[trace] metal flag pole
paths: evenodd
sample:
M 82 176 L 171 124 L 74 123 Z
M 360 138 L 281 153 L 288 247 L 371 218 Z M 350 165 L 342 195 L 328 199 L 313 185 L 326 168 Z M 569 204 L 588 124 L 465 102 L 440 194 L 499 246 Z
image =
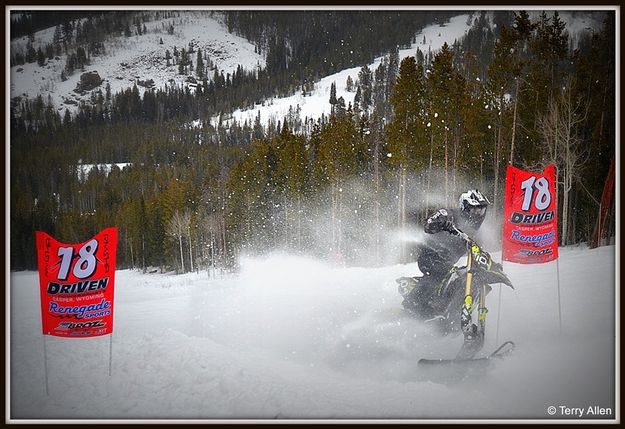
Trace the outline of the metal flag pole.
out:
M 558 302 L 559 331 L 559 335 L 563 334 L 562 333 L 562 326 L 561 305 L 560 282 L 559 258 L 560 254 L 559 255 L 558 241 L 557 216 L 558 205 L 559 199 L 558 186 L 558 171 L 556 168 L 555 179 L 555 183 L 554 188 L 556 199 L 556 218 L 556 226 L 555 230 L 556 236 L 556 247 L 558 255 L 556 259 L 557 292 Z
M 499 333 L 500 321 L 502 302 L 502 285 L 500 282 L 499 287 L 498 308 L 497 315 L 496 338 L 495 343 L 499 345 Z M 503 230 L 502 232 L 502 242 L 501 255 L 501 259 L 502 271 L 503 269 L 503 264 L 504 260 L 503 255 L 504 250 L 503 247 Z M 502 231 L 504 227 L 505 229 L 505 217 L 504 215 L 504 220 L 502 223 Z
M 44 369 L 45 383 L 45 387 L 46 395 L 49 396 L 49 391 L 48 374 L 47 353 L 47 348 L 46 335 L 43 335 L 43 339 L 44 357 Z
M 498 304 L 497 321 L 496 334 L 496 338 L 495 343 L 497 344 L 499 343 L 498 338 L 499 340 L 499 333 L 500 319 L 502 303 L 502 285 L 500 282 L 499 291 Z M 502 262 L 502 266 L 503 268 L 503 264 Z
M 561 336 L 562 332 L 562 323 L 561 302 L 560 281 L 559 259 L 559 254 L 557 259 L 556 257 L 557 285 L 558 306 L 559 328 L 559 333 Z
M 109 336 L 110 341 L 109 342 L 109 378 L 112 374 L 112 360 L 113 340 L 113 335 L 112 332 Z

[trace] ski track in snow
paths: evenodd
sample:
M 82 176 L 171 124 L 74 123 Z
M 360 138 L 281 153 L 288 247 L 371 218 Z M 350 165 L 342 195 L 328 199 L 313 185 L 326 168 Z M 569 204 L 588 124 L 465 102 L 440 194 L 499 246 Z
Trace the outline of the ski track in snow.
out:
M 560 257 L 563 333 L 558 333 L 556 262 L 527 266 L 505 263 L 504 267 L 517 290 L 502 289 L 499 343 L 511 338 L 518 346 L 513 354 L 486 372 L 474 371 L 467 376 L 452 370 L 418 368 L 416 362 L 420 357 L 453 357 L 460 347 L 461 337 L 437 337 L 427 325 L 400 315 L 401 301 L 394 278 L 420 273 L 416 264 L 371 268 L 335 268 L 318 261 L 281 254 L 242 261 L 242 273 L 226 278 L 209 279 L 206 273 L 178 275 L 144 274 L 129 270 L 117 271 L 112 376 L 108 376 L 109 338 L 66 339 L 42 336 L 37 275 L 34 271 L 11 273 L 10 300 L 11 418 L 48 419 L 196 419 L 349 418 L 353 419 L 548 418 L 545 407 L 552 405 L 614 407 L 614 330 L 615 310 L 614 245 L 591 250 L 584 247 L 560 248 Z M 495 349 L 499 286 L 488 296 L 487 338 L 484 353 Z M 50 395 L 46 397 L 43 351 L 46 342 Z

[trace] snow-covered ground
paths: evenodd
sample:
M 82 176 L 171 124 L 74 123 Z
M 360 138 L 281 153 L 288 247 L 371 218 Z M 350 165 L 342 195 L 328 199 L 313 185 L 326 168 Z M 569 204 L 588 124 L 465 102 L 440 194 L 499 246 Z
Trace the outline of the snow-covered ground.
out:
M 429 326 L 401 315 L 395 277 L 419 274 L 416 264 L 369 268 L 334 268 L 320 261 L 280 254 L 265 258 L 243 260 L 241 274 L 227 278 L 209 279 L 206 273 L 179 275 L 143 274 L 125 269 L 116 273 L 115 328 L 112 345 L 112 376 L 108 375 L 110 338 L 68 339 L 42 336 L 37 273 L 16 271 L 10 275 L 10 418 L 15 419 L 488 419 L 539 419 L 580 418 L 563 415 L 560 406 L 585 409 L 584 419 L 590 406 L 609 408 L 616 418 L 615 325 L 618 293 L 615 287 L 615 246 L 591 250 L 583 246 L 561 248 L 559 266 L 562 310 L 562 333 L 558 326 L 557 262 L 537 265 L 504 264 L 517 290 L 503 289 L 499 306 L 499 285 L 488 298 L 488 331 L 484 352 L 494 350 L 497 341 L 512 340 L 518 345 L 514 353 L 485 372 L 475 371 L 463 379 L 460 372 L 417 367 L 418 357 L 453 357 L 461 345 L 461 337 L 437 337 Z M 44 342 L 46 346 L 49 396 L 45 389 Z M 548 415 L 548 406 L 558 407 L 555 416 Z

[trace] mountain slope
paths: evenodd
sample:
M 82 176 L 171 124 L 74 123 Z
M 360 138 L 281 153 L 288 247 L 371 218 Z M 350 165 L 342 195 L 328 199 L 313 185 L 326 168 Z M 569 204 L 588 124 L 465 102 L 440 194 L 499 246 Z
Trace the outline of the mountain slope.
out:
M 177 64 L 168 65 L 164 55 L 167 49 L 173 55 L 174 46 L 179 51 L 192 45 L 196 49 L 201 48 L 213 64 L 218 72 L 233 73 L 239 65 L 247 71 L 265 67 L 266 61 L 264 55 L 258 54 L 250 42 L 229 32 L 223 23 L 224 19 L 220 13 L 208 11 L 181 11 L 179 17 L 162 19 L 146 22 L 147 34 L 128 37 L 120 36 L 105 41 L 105 55 L 91 57 L 91 63 L 84 71 L 96 71 L 103 80 L 98 88 L 104 92 L 108 83 L 113 94 L 139 83 L 140 94 L 146 90 L 142 82 L 153 88 L 164 88 L 167 84 L 194 88 L 187 81 L 187 76 L 179 74 Z M 75 91 L 83 71 L 78 71 L 62 82 L 61 75 L 68 57 L 64 54 L 46 62 L 44 67 L 32 63 L 11 67 L 11 98 L 20 97 L 36 98 L 40 94 L 46 102 L 49 97 L 59 111 L 69 110 L 75 112 L 80 102 L 89 102 L 92 90 L 81 95 Z M 345 91 L 347 76 L 357 79 L 359 67 L 327 76 L 315 83 L 315 90 L 305 97 L 300 93 L 284 98 L 274 98 L 253 109 L 243 111 L 237 110 L 233 116 L 238 122 L 253 122 L 260 111 L 263 124 L 270 119 L 279 120 L 289 113 L 289 106 L 295 111 L 299 105 L 302 118 L 307 117 L 315 119 L 330 112 L 329 99 L 330 85 L 335 81 L 337 85 L 337 97 L 344 97 L 346 104 L 353 101 L 355 94 Z M 415 54 L 417 47 L 425 52 L 438 50 L 444 42 L 450 44 L 464 35 L 471 25 L 470 15 L 464 14 L 451 18 L 448 23 L 429 25 L 414 37 L 416 41 L 409 49 L 400 51 L 400 57 Z M 598 27 L 600 23 L 596 12 L 565 12 L 560 13 L 571 34 Z M 54 27 L 34 33 L 33 47 L 37 49 L 51 42 L 54 35 Z M 25 51 L 28 41 L 27 36 L 11 40 L 11 53 Z M 369 66 L 373 71 L 380 63 L 379 58 Z M 175 27 L 172 35 L 167 30 L 171 24 Z M 190 58 L 195 63 L 195 51 Z
M 281 120 L 289 114 L 289 109 L 295 111 L 299 109 L 302 119 L 307 118 L 317 119 L 324 115 L 329 116 L 331 109 L 329 102 L 331 85 L 336 83 L 336 98 L 343 97 L 346 106 L 354 103 L 355 91 L 347 92 L 347 80 L 350 75 L 353 81 L 357 81 L 361 67 L 354 67 L 325 77 L 315 83 L 315 88 L 310 95 L 295 94 L 289 97 L 277 98 L 271 100 L 264 105 L 257 106 L 253 109 L 235 111 L 232 117 L 242 124 L 246 120 L 251 124 L 259 115 L 261 123 L 266 124 L 270 119 L 275 122 Z M 417 48 L 426 54 L 430 51 L 434 53 L 440 49 L 444 43 L 452 44 L 456 40 L 460 40 L 471 26 L 467 21 L 469 15 L 459 15 L 442 24 L 434 24 L 427 26 L 414 37 L 418 41 L 412 44 L 408 49 L 399 49 L 399 59 L 416 55 Z M 383 60 L 381 56 L 367 66 L 374 72 Z
M 122 36 L 111 38 L 105 42 L 105 55 L 91 58 L 91 64 L 85 68 L 85 72 L 96 71 L 103 80 L 99 88 L 104 93 L 106 86 L 110 85 L 112 95 L 132 86 L 136 83 L 152 80 L 154 88 L 163 88 L 167 85 L 188 86 L 187 76 L 180 74 L 177 65 L 173 64 L 174 46 L 179 52 L 183 48 L 188 51 L 190 43 L 196 51 L 190 56 L 195 64 L 197 49 L 201 49 L 208 58 L 204 58 L 205 65 L 210 60 L 218 71 L 232 74 L 240 64 L 246 70 L 252 70 L 265 64 L 264 57 L 254 52 L 254 46 L 244 39 L 228 32 L 217 13 L 212 17 L 208 12 L 189 11 L 181 12 L 179 18 L 169 18 L 144 23 L 148 33 L 126 37 Z M 46 102 L 49 95 L 59 110 L 69 109 L 73 113 L 81 101 L 88 101 L 91 96 L 90 91 L 83 95 L 73 92 L 80 80 L 81 71 L 76 72 L 63 82 L 61 77 L 68 55 L 62 55 L 50 61 L 42 68 L 36 63 L 15 66 L 11 68 L 11 97 L 27 97 L 32 99 L 41 94 Z M 35 49 L 52 41 L 54 28 L 36 32 L 34 45 Z M 26 49 L 27 37 L 11 40 L 11 51 Z M 171 65 L 167 66 L 166 49 L 172 56 Z M 173 34 L 169 34 L 167 29 L 171 23 L 175 26 Z M 145 86 L 138 86 L 141 94 L 145 91 Z

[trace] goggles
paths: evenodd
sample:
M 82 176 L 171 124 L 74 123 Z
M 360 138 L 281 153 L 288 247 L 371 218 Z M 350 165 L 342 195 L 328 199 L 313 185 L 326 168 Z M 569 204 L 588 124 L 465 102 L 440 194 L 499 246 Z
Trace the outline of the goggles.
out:
M 473 206 L 469 207 L 469 214 L 473 217 L 481 217 L 485 215 L 486 211 L 486 206 Z

